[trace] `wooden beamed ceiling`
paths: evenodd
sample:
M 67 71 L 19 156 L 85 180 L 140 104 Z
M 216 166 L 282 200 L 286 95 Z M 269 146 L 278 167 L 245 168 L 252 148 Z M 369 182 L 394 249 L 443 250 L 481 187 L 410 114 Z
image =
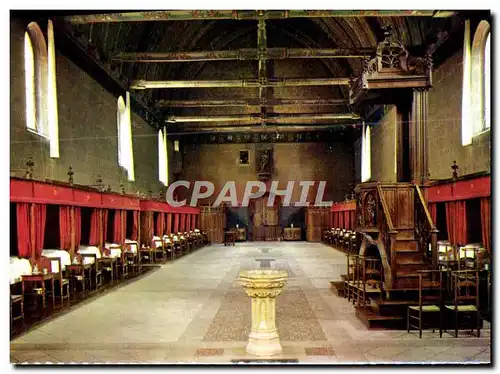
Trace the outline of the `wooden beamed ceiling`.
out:
M 244 125 L 256 131 L 268 123 L 319 128 L 328 128 L 335 125 L 350 126 L 360 121 L 359 115 L 352 112 L 347 99 L 349 78 L 360 75 L 365 60 L 374 55 L 378 43 L 382 40 L 384 27 L 389 26 L 408 49 L 420 52 L 435 51 L 438 44 L 448 37 L 457 17 L 456 12 L 427 10 L 419 11 L 221 11 L 158 11 L 71 15 L 60 18 L 80 42 L 92 47 L 97 59 L 103 60 L 110 70 L 124 79 L 134 95 L 147 104 L 150 110 L 161 115 L 167 126 L 174 126 L 176 131 L 215 131 L 243 118 L 251 119 Z

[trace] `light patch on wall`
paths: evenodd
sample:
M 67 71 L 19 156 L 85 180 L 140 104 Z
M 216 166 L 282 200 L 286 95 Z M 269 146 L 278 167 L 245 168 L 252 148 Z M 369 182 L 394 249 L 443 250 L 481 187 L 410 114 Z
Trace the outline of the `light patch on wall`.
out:
M 121 96 L 118 98 L 117 103 L 118 150 L 118 164 L 127 170 L 127 177 L 129 181 L 134 181 L 135 179 L 133 156 L 133 150 L 131 126 L 130 103 L 130 95 L 128 91 L 126 94 L 126 104 Z
M 174 150 L 175 152 L 179 152 L 179 142 L 178 140 L 174 140 Z

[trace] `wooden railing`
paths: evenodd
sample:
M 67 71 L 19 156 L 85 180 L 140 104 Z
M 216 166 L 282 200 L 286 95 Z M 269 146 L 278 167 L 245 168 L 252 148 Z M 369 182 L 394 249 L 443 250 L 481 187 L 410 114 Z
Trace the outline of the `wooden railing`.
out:
M 383 244 L 385 248 L 386 254 L 390 260 L 390 265 L 391 269 L 392 279 L 395 277 L 397 272 L 395 255 L 396 255 L 393 249 L 396 241 L 396 236 L 398 232 L 395 228 L 383 193 L 381 185 L 378 182 L 377 187 L 377 192 L 381 208 L 380 211 L 380 217 L 378 226 L 380 231 L 380 240 Z
M 416 190 L 414 207 L 415 211 L 415 237 L 418 242 L 419 248 L 424 254 L 428 262 L 432 264 L 433 268 L 437 268 L 438 264 L 437 233 L 439 232 L 433 222 L 422 192 L 419 186 L 415 185 Z M 430 245 L 430 254 L 429 251 L 429 243 Z

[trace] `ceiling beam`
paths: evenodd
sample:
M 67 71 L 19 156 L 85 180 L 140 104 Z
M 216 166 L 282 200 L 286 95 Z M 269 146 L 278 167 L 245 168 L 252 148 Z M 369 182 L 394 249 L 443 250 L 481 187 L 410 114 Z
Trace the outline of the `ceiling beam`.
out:
M 260 114 L 230 115 L 217 115 L 195 116 L 169 116 L 165 123 L 205 123 L 209 122 L 224 123 L 240 122 L 251 123 L 289 123 L 309 121 L 322 121 L 326 120 L 331 121 L 341 121 L 345 122 L 352 121 L 356 124 L 361 118 L 358 114 L 352 113 L 321 113 L 317 114 L 313 113 L 287 114 L 276 114 L 271 117 L 263 116 Z
M 217 87 L 222 88 L 249 88 L 272 87 L 312 86 L 322 86 L 345 85 L 349 85 L 349 78 L 275 78 L 273 79 L 268 79 L 266 83 L 262 83 L 254 79 L 246 80 L 242 79 L 238 80 L 187 80 L 165 81 L 132 80 L 130 84 L 130 89 L 134 89 L 171 88 L 213 88 Z
M 113 61 L 125 63 L 161 63 L 184 62 L 213 61 L 248 60 L 259 60 L 259 49 L 245 49 L 210 51 L 192 51 L 170 52 L 122 52 L 111 58 Z M 316 59 L 339 58 L 363 58 L 367 56 L 373 56 L 376 51 L 372 48 L 346 48 L 324 49 L 296 48 L 267 48 L 265 51 L 266 59 L 271 60 L 298 59 Z
M 88 14 L 68 16 L 64 17 L 65 21 L 74 24 L 103 23 L 112 22 L 132 22 L 155 21 L 182 21 L 205 20 L 257 20 L 259 17 L 259 12 L 254 10 L 171 10 L 167 11 L 150 11 L 92 14 Z M 410 17 L 414 16 L 439 17 L 449 17 L 455 14 L 455 11 L 417 10 L 275 10 L 271 11 L 264 11 L 264 19 L 308 18 L 352 17 Z
M 261 105 L 258 99 L 247 99 L 225 100 L 159 100 L 154 104 L 155 108 L 171 108 L 194 107 L 255 107 Z M 348 105 L 349 101 L 344 99 L 269 99 L 265 105 L 270 107 L 273 106 L 287 106 L 291 105 L 296 106 L 337 106 Z
M 347 127 L 358 126 L 357 124 L 335 124 L 330 123 L 326 124 L 313 124 L 309 125 L 297 124 L 283 124 L 266 126 L 258 125 L 250 125 L 246 124 L 240 126 L 232 124 L 225 126 L 220 126 L 212 127 L 208 126 L 192 127 L 186 127 L 179 135 L 196 133 L 212 133 L 214 134 L 226 132 L 269 132 L 274 132 L 281 131 L 279 132 L 296 131 L 306 131 L 323 130 L 345 128 Z

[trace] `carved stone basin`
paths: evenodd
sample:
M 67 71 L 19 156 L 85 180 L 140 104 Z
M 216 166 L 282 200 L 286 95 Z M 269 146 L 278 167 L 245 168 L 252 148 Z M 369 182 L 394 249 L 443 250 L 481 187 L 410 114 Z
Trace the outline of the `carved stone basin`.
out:
M 280 342 L 275 319 L 276 315 L 275 298 L 280 294 L 288 279 L 288 274 L 286 270 L 270 269 L 256 269 L 240 271 L 239 282 L 243 287 L 248 295 L 252 298 L 252 322 L 251 331 L 249 335 L 249 341 L 246 350 L 249 354 L 261 356 L 270 356 L 278 354 L 282 352 L 282 348 Z

